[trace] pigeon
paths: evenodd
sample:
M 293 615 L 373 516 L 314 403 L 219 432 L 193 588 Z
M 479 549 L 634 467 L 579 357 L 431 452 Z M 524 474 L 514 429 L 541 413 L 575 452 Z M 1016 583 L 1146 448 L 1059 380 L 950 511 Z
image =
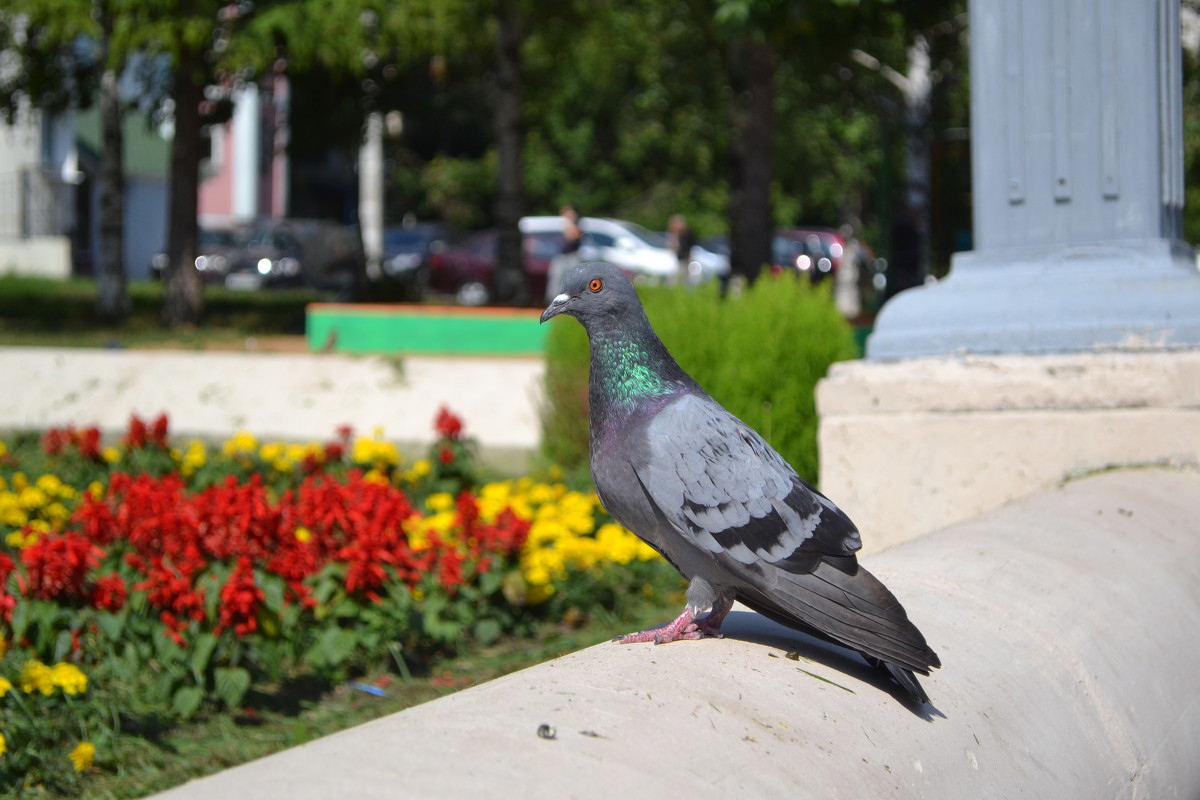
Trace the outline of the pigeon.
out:
M 590 465 L 598 497 L 608 512 L 672 564 L 689 581 L 683 613 L 662 627 L 616 637 L 617 643 L 664 642 L 721 636 L 721 624 L 736 600 L 776 622 L 858 651 L 872 666 L 886 671 L 917 703 L 930 702 L 914 673 L 926 675 L 941 662 L 891 591 L 856 561 L 862 538 L 854 523 L 833 502 L 805 482 L 761 436 L 715 401 L 680 367 L 654 331 L 632 284 L 618 268 L 608 263 L 583 263 L 573 268 L 540 318 L 543 323 L 560 314 L 575 316 L 590 338 Z

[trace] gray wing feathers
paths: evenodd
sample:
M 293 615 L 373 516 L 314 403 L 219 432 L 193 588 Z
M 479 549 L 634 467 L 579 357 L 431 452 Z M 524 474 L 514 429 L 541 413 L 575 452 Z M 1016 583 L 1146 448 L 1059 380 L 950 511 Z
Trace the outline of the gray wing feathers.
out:
M 678 531 L 689 537 L 694 544 L 714 554 L 725 553 L 745 565 L 759 561 L 782 562 L 808 544 L 814 552 L 827 551 L 848 554 L 859 548 L 858 532 L 841 511 L 801 482 L 789 465 L 754 432 L 710 399 L 686 394 L 663 408 L 646 428 L 646 464 L 636 470 L 651 499 Z M 824 523 L 824 541 L 814 544 L 811 540 Z

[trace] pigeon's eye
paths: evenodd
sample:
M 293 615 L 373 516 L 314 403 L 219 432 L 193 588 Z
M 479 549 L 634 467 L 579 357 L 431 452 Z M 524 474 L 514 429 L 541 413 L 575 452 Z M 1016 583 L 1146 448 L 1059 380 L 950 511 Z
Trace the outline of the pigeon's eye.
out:
M 597 292 L 602 289 L 603 284 L 602 280 L 598 278 L 593 278 L 589 283 L 589 289 L 593 292 Z

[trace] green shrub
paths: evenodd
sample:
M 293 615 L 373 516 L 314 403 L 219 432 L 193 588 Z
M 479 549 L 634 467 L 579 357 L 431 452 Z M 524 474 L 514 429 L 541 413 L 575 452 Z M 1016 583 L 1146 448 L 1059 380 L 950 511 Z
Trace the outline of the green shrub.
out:
M 739 296 L 722 299 L 715 284 L 693 289 L 639 288 L 650 321 L 678 362 L 720 403 L 764 436 L 806 481 L 816 483 L 818 469 L 814 388 L 832 363 L 859 357 L 851 326 L 838 314 L 826 286 L 812 287 L 806 281 L 787 275 L 763 278 Z M 541 411 L 543 456 L 569 469 L 588 463 L 587 398 L 588 345 L 582 327 L 571 322 L 554 324 L 547 338 L 547 367 Z

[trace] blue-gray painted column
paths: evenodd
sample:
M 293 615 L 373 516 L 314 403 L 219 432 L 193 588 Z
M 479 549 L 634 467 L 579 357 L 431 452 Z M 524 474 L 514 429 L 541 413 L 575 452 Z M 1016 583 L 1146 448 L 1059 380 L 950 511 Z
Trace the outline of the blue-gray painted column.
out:
M 970 3 L 972 164 L 975 250 L 955 255 L 950 275 L 940 283 L 901 292 L 882 309 L 866 352 L 869 359 L 893 359 L 960 352 L 1026 353 L 1200 345 L 1200 278 L 1190 246 L 1182 242 L 1183 173 L 1180 0 L 974 0 Z

